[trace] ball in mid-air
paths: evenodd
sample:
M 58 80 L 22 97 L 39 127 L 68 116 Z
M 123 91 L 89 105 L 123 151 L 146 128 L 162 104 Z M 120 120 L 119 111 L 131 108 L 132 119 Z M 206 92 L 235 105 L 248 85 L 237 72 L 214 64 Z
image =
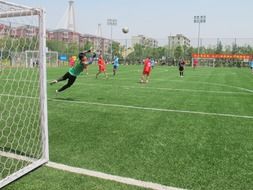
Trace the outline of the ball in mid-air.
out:
M 129 28 L 128 27 L 124 27 L 123 29 L 122 27 L 122 32 L 126 34 L 127 33 L 129 32 Z

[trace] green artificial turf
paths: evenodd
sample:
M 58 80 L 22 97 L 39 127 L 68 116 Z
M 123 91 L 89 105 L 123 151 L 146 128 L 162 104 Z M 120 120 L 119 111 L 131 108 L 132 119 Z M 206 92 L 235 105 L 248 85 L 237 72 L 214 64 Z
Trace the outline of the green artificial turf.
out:
M 97 68 L 93 64 L 89 69 L 89 75 L 83 74 L 77 78 L 76 83 L 64 93 L 56 94 L 55 90 L 60 88 L 64 82 L 48 87 L 49 140 L 50 150 L 50 160 L 72 166 L 84 168 L 121 176 L 143 180 L 181 188 L 194 189 L 251 189 L 253 185 L 253 86 L 253 76 L 248 68 L 199 68 L 195 70 L 186 67 L 185 77 L 180 79 L 177 67 L 157 67 L 153 70 L 148 84 L 140 84 L 139 82 L 143 66 L 121 66 L 116 76 L 112 76 L 112 67 L 108 65 L 109 79 L 105 80 L 103 75 L 95 79 Z M 70 185 L 77 188 L 85 180 L 92 184 L 104 185 L 104 189 L 121 189 L 111 185 L 107 186 L 109 182 L 96 180 L 92 178 L 78 177 L 76 182 L 69 180 Z M 48 81 L 55 79 L 66 73 L 69 68 L 48 68 Z M 57 183 L 53 180 L 57 171 L 50 170 L 50 176 L 46 185 L 54 187 Z M 36 184 L 32 172 L 30 176 L 32 183 Z M 26 180 L 21 179 L 21 184 L 26 184 Z M 65 174 L 71 179 L 73 174 Z M 36 173 L 35 175 L 40 175 L 41 170 Z M 183 114 L 179 111 L 188 111 Z M 250 118 L 242 118 L 247 115 Z

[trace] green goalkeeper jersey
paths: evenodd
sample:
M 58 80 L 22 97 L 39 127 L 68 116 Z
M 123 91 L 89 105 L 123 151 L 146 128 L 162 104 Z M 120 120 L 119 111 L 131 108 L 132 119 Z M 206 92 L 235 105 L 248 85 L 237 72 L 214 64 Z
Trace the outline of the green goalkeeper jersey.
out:
M 79 63 L 76 63 L 75 66 L 69 69 L 69 73 L 73 76 L 77 76 L 81 74 L 80 73 L 83 71 L 84 67 L 84 63 L 83 65 L 80 61 Z

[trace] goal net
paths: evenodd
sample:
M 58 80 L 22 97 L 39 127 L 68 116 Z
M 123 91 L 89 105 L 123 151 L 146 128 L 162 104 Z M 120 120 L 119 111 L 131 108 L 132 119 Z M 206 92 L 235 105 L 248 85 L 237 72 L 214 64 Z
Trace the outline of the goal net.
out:
M 0 188 L 6 185 L 38 167 L 48 161 L 48 142 L 47 119 L 46 74 L 46 59 L 44 11 L 40 9 L 32 8 L 0 0 Z M 35 65 L 32 70 L 26 59 L 32 57 L 32 61 Z M 36 51 L 32 56 L 27 52 Z
M 213 58 L 197 58 L 199 59 L 195 58 L 192 58 L 192 66 L 195 67 L 193 66 L 208 67 L 215 67 L 215 63 L 217 61 Z
M 39 56 L 40 52 L 35 50 L 26 50 L 28 51 L 16 53 L 18 52 L 12 52 L 11 55 L 11 63 L 12 67 L 19 67 L 34 68 L 39 67 Z M 47 67 L 58 67 L 58 52 L 54 51 L 49 51 L 47 52 L 46 53 L 46 63 Z

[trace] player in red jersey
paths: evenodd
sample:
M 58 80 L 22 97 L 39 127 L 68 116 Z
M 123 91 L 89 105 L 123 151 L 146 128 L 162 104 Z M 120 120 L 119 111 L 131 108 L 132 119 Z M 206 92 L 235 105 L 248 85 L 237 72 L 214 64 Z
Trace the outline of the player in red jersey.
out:
M 144 65 L 143 74 L 141 78 L 141 83 L 147 83 L 149 82 L 149 78 L 151 70 L 151 61 L 149 57 L 147 57 L 144 61 Z
M 193 68 L 195 69 L 198 65 L 198 59 L 193 59 Z
M 108 76 L 106 72 L 106 65 L 102 55 L 100 55 L 98 61 L 99 70 L 97 74 L 96 73 L 96 78 L 98 78 L 98 75 L 102 73 L 104 73 L 107 80 Z

